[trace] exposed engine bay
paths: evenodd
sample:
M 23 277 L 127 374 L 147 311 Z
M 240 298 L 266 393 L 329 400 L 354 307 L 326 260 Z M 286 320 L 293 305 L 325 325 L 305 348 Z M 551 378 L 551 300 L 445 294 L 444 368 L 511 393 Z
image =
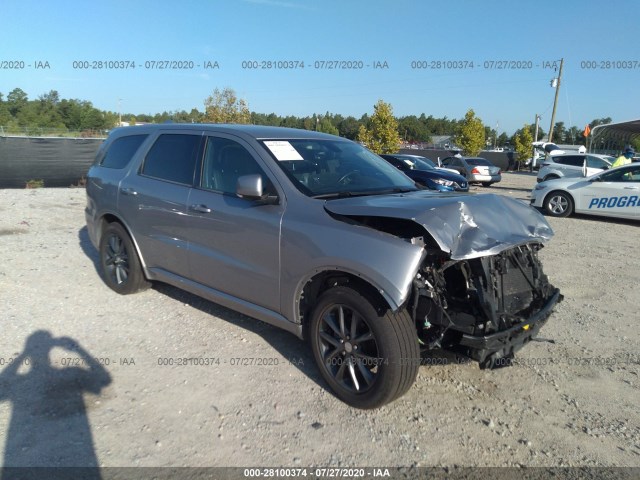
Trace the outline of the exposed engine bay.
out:
M 438 348 L 454 350 L 478 361 L 483 368 L 508 365 L 515 352 L 535 336 L 550 314 L 552 306 L 563 298 L 556 289 L 552 286 L 543 272 L 537 253 L 543 246 L 539 243 L 528 243 L 504 251 L 495 255 L 464 260 L 448 260 L 446 256 L 439 254 L 427 256 L 413 282 L 413 289 L 408 307 L 415 323 L 422 348 L 428 350 Z

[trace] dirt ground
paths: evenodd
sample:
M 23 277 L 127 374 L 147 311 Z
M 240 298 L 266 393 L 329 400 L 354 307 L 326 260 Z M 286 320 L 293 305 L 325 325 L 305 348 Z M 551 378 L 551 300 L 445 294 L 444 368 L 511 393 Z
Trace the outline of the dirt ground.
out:
M 411 391 L 395 402 L 372 412 L 350 408 L 328 392 L 306 345 L 292 335 L 163 284 L 137 295 L 120 296 L 108 289 L 97 274 L 97 256 L 85 229 L 83 189 L 41 189 L 37 190 L 0 190 L 0 445 L 3 465 L 200 466 L 585 466 L 640 466 L 640 343 L 638 307 L 640 303 L 639 223 L 581 217 L 549 220 L 556 235 L 540 253 L 546 272 L 565 297 L 536 341 L 521 350 L 513 367 L 489 371 L 445 355 L 430 356 Z M 536 177 L 527 173 L 504 173 L 502 182 L 488 189 L 473 187 L 474 192 L 505 194 L 526 200 Z

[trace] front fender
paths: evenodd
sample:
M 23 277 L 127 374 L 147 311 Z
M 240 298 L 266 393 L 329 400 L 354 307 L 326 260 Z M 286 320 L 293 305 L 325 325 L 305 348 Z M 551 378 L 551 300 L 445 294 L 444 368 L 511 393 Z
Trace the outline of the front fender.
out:
M 336 222 L 335 227 L 312 230 L 298 229 L 294 231 L 289 230 L 283 237 L 282 248 L 281 303 L 284 315 L 296 323 L 300 322 L 297 304 L 305 285 L 314 277 L 324 272 L 333 271 L 343 272 L 358 277 L 377 290 L 394 311 L 401 307 L 409 297 L 412 283 L 426 253 L 423 247 L 391 235 L 365 227 Z M 331 238 L 339 238 L 340 242 L 330 241 Z

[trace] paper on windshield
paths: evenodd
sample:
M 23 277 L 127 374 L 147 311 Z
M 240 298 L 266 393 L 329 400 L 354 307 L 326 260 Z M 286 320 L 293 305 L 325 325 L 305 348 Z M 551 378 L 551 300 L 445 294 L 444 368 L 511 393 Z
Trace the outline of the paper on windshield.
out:
M 283 161 L 304 160 L 302 156 L 298 152 L 288 141 L 265 141 L 264 143 L 274 155 L 278 161 Z

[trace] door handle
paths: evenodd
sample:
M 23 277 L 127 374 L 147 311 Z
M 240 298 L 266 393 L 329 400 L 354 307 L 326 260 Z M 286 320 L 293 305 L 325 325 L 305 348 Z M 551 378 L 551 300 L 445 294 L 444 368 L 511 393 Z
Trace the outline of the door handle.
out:
M 135 196 L 139 193 L 132 188 L 126 187 L 128 188 L 121 188 L 121 193 L 125 195 L 130 195 Z
M 627 186 L 623 188 L 625 189 L 634 190 L 638 190 L 638 187 L 631 186 Z
M 211 213 L 212 210 L 205 205 L 199 204 L 195 204 L 190 206 L 190 210 L 200 213 Z

